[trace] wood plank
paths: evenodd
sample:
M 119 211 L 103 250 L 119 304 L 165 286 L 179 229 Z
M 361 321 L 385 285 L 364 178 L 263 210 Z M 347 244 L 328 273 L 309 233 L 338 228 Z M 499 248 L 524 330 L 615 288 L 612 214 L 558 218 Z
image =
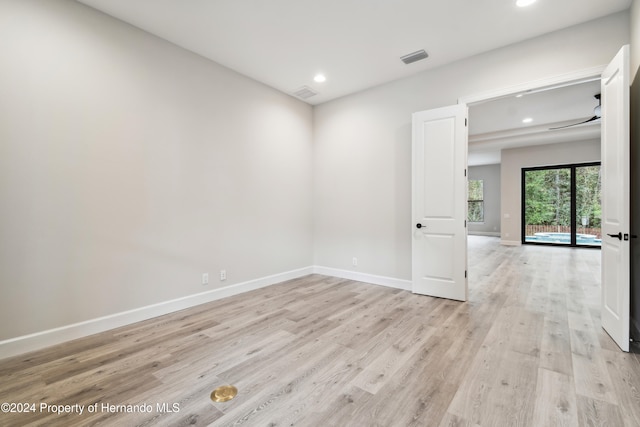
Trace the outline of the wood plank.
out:
M 578 420 L 576 396 L 572 377 L 545 369 L 539 369 L 538 374 L 534 415 L 532 425 L 537 426 L 560 426 L 565 427 L 574 426 L 578 426 Z
M 557 315 L 550 318 L 545 317 L 542 335 L 540 361 L 540 367 L 563 374 L 573 376 L 573 370 L 571 350 L 570 332 L 565 315 L 564 321 L 558 320 Z
M 438 427 L 480 427 L 479 424 L 473 423 L 458 416 L 447 412 Z
M 576 393 L 590 398 L 615 404 L 618 400 L 614 390 L 613 384 L 608 371 L 604 357 L 601 353 L 596 353 L 589 358 L 578 354 L 572 353 L 575 386 Z
M 404 335 L 398 340 L 390 344 L 389 348 L 382 353 L 379 357 L 374 360 L 355 377 L 351 384 L 360 388 L 374 395 L 391 380 L 394 375 L 419 348 L 434 332 L 436 328 L 415 324 L 412 329 L 406 331 Z
M 577 397 L 577 403 L 579 423 L 580 426 L 588 427 L 593 426 L 626 426 L 623 419 L 620 409 L 617 405 L 583 396 L 579 395 Z
M 625 421 L 625 425 L 640 426 L 640 361 L 636 355 L 622 352 L 618 350 L 610 351 L 605 349 L 603 353 L 608 371 L 611 378 L 617 399 L 617 403 L 621 410 L 621 414 Z

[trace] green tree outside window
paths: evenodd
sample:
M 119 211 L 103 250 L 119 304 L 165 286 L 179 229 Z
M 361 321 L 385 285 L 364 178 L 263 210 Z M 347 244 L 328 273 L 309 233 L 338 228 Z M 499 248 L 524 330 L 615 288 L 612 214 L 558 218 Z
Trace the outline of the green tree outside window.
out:
M 483 180 L 468 180 L 468 222 L 484 222 L 484 203 Z

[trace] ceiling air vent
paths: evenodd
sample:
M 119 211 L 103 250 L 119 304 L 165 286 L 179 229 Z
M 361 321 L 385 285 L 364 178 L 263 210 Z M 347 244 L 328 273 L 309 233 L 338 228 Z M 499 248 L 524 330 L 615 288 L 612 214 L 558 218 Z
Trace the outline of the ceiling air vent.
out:
M 401 57 L 400 59 L 406 64 L 410 64 L 426 58 L 428 57 L 428 55 L 425 50 L 421 50 L 414 52 Z
M 314 90 L 307 86 L 303 86 L 293 92 L 293 95 L 302 99 L 307 99 L 313 96 L 317 95 L 318 94 Z

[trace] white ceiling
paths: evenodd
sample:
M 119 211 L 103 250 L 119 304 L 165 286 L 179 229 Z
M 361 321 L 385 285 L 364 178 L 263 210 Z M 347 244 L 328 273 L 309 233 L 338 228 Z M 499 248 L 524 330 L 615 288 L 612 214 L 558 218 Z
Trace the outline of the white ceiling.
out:
M 600 103 L 594 96 L 600 93 L 600 79 L 568 86 L 524 94 L 520 97 L 510 96 L 470 106 L 469 111 L 469 165 L 476 165 L 500 163 L 502 149 L 600 138 L 600 120 L 575 126 L 572 126 L 596 116 L 594 108 Z M 522 123 L 525 118 L 532 119 L 531 123 Z M 563 127 L 555 130 L 550 128 Z
M 313 105 L 519 41 L 627 9 L 632 0 L 541 0 L 527 8 L 517 8 L 513 0 L 170 0 L 77 0 L 286 93 L 291 93 L 303 86 L 308 86 L 319 93 L 306 101 Z M 410 65 L 403 64 L 399 57 L 424 48 L 430 57 Z M 312 78 L 320 71 L 326 75 L 328 81 L 316 84 Z
M 632 0 L 539 0 L 528 8 L 518 8 L 513 0 L 151 0 L 77 0 L 290 95 L 305 85 L 319 93 L 305 101 L 315 105 L 464 58 L 547 33 L 628 9 Z M 508 97 L 470 107 L 469 165 L 500 163 L 500 149 L 522 146 L 599 138 L 600 126 L 596 123 L 550 132 L 549 127 L 578 122 L 593 116 L 599 85 L 597 81 L 569 87 L 529 94 L 520 98 Z M 401 62 L 400 57 L 423 48 L 430 54 L 427 59 L 408 65 Z M 327 82 L 317 84 L 312 78 L 318 73 L 326 74 Z M 534 122 L 524 125 L 521 120 L 530 116 Z

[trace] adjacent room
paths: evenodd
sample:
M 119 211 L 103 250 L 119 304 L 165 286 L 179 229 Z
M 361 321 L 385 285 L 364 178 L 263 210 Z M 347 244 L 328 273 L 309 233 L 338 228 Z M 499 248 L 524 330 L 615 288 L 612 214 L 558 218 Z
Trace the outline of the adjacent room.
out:
M 502 237 L 505 244 L 552 244 L 590 246 L 600 246 L 602 234 L 600 229 L 601 215 L 601 173 L 600 169 L 601 133 L 600 76 L 532 91 L 523 91 L 514 95 L 471 105 L 469 109 L 469 151 L 468 155 L 469 177 L 469 234 L 501 237 L 501 220 L 520 219 L 521 232 L 512 236 L 508 230 Z M 503 158 L 505 175 L 503 186 L 501 173 Z M 573 243 L 570 237 L 572 232 L 578 237 Z M 501 203 L 504 190 L 505 201 Z
M 141 425 L 452 426 L 640 425 L 640 359 L 635 341 L 640 339 L 637 233 L 640 193 L 637 183 L 640 44 L 640 0 L 494 1 L 336 0 L 314 3 L 296 1 L 0 0 L 0 403 L 0 425 Z M 623 150 L 621 168 L 612 168 L 607 143 L 615 97 L 599 95 L 610 80 L 629 91 L 631 113 L 620 128 L 630 131 L 630 152 Z M 603 206 L 610 202 L 611 172 L 630 166 L 629 229 L 612 232 Z M 625 284 L 627 300 L 614 308 L 606 277 Z M 456 111 L 454 122 L 431 118 L 434 128 L 416 126 L 418 116 Z M 624 79 L 606 77 L 612 63 L 623 56 Z M 617 248 L 626 262 L 613 271 L 607 254 Z M 430 144 L 432 128 L 456 141 Z M 457 292 L 445 293 L 450 281 Z

